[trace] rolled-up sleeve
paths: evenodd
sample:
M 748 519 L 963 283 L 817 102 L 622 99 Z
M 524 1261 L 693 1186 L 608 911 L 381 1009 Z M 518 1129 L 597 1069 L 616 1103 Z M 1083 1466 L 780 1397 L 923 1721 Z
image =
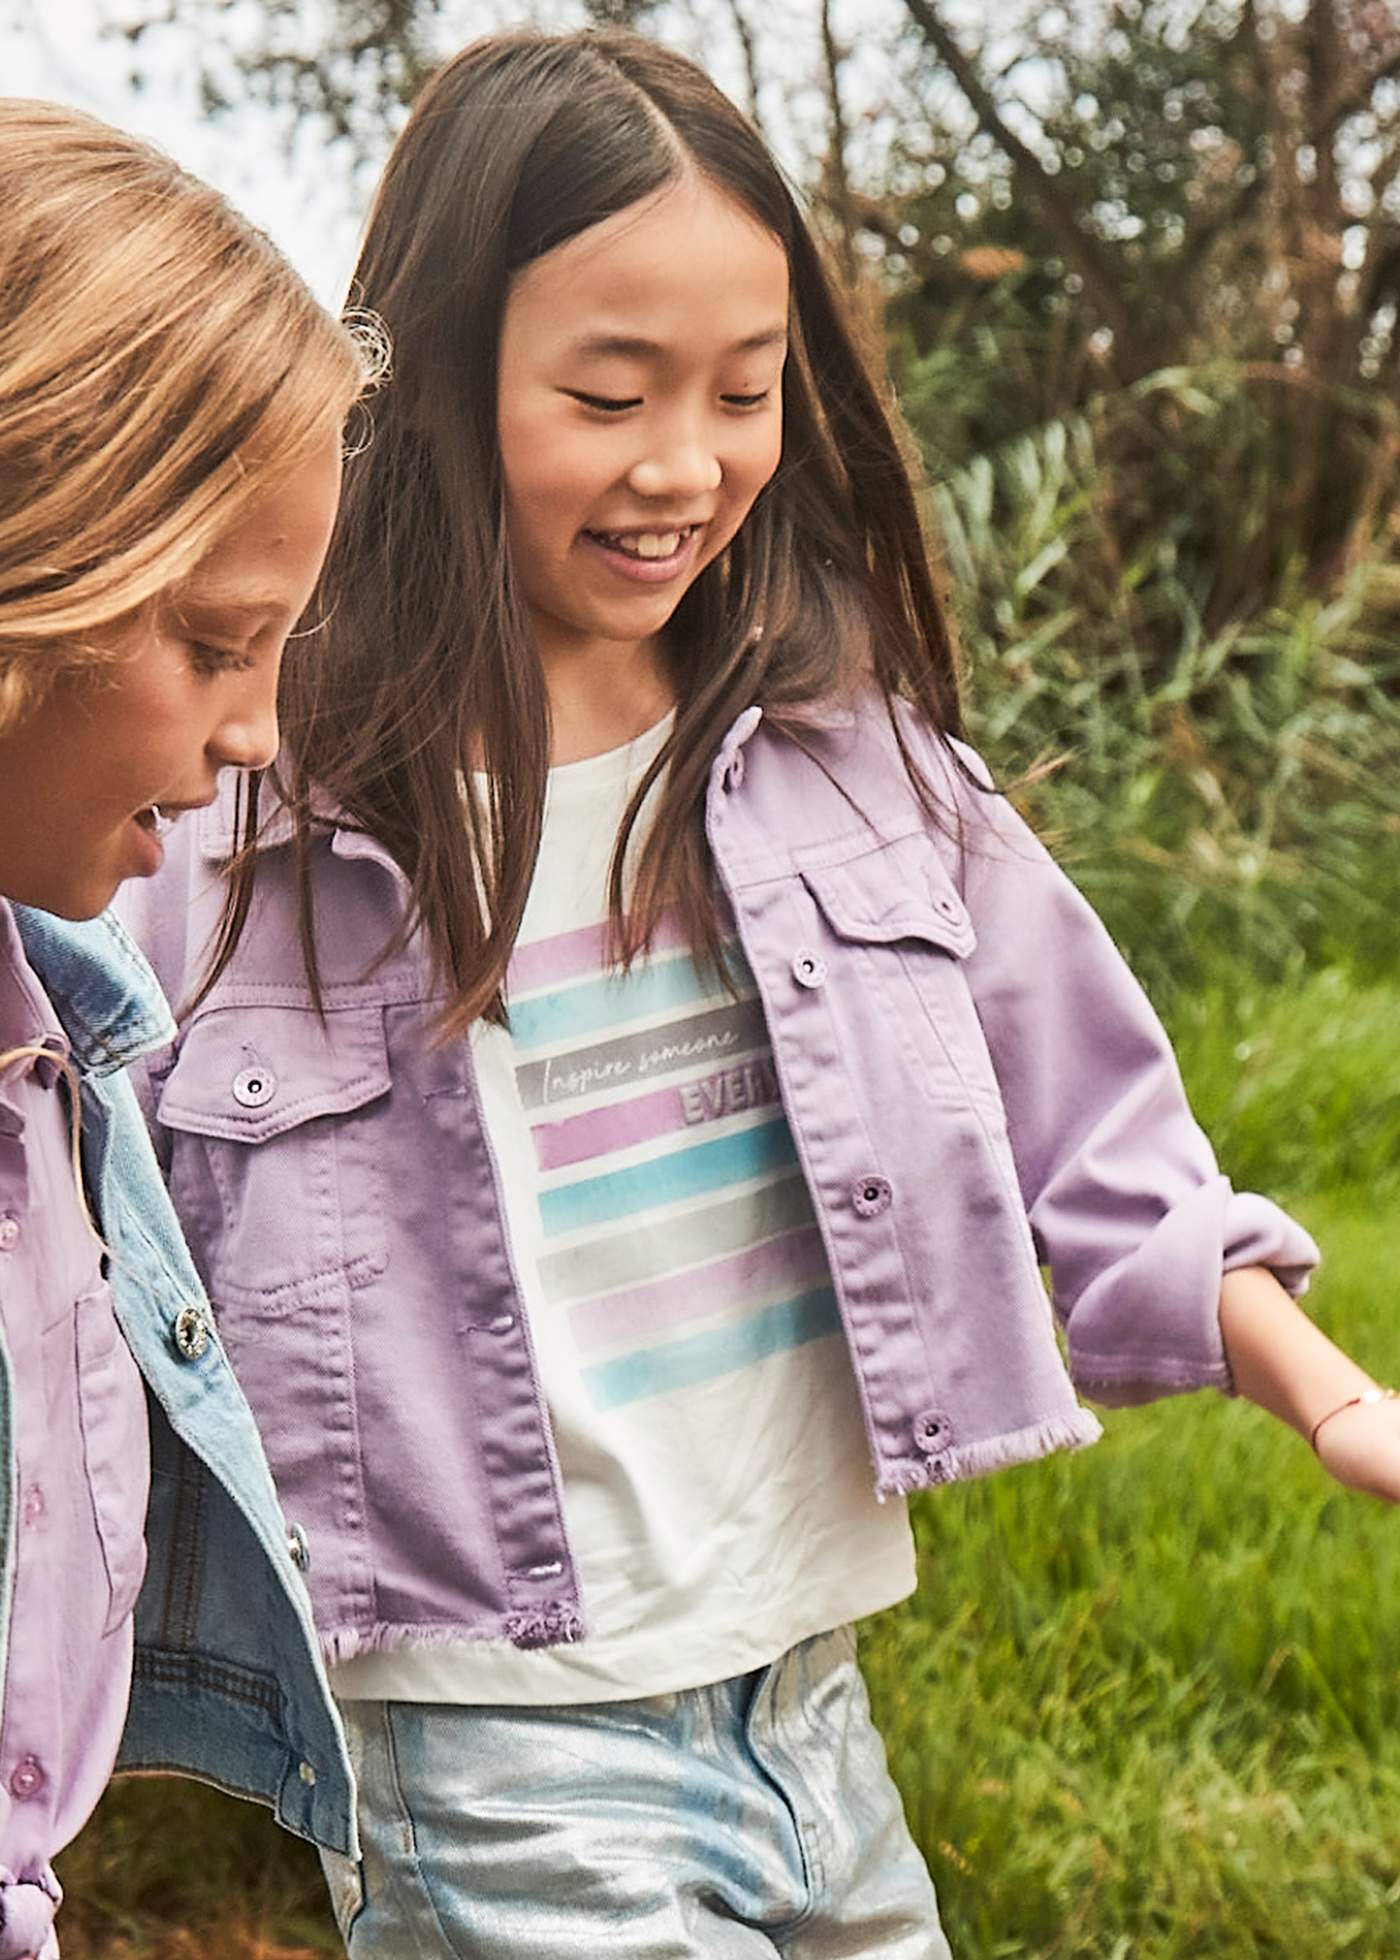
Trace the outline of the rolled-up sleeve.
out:
M 958 869 L 979 942 L 966 967 L 1005 1106 L 1018 1179 L 1038 1254 L 1049 1272 L 1055 1309 L 1066 1327 L 1071 1371 L 1080 1390 L 1103 1403 L 1130 1403 L 1204 1386 L 1231 1387 L 1218 1317 L 1222 1273 L 1246 1265 L 1265 1265 L 1295 1295 L 1304 1292 L 1319 1252 L 1304 1229 L 1266 1197 L 1234 1191 L 1191 1113 L 1167 1034 L 1095 912 L 1003 798 L 963 782 L 953 789 L 963 817 Z

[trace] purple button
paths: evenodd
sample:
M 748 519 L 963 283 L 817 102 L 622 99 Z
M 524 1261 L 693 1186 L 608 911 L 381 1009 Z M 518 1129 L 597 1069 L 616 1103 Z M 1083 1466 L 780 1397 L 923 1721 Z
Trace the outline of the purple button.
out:
M 18 1221 L 11 1215 L 0 1219 L 0 1253 L 12 1251 L 20 1239 L 21 1229 Z
M 871 1174 L 858 1179 L 852 1190 L 852 1203 L 858 1214 L 866 1218 L 877 1216 L 888 1208 L 892 1199 L 892 1189 L 890 1183 L 881 1176 Z
M 28 1754 L 16 1765 L 9 1778 L 9 1788 L 15 1798 L 22 1801 L 33 1800 L 41 1794 L 46 1784 L 46 1774 L 42 1765 L 36 1757 Z
M 820 988 L 825 982 L 828 970 L 825 960 L 811 949 L 801 948 L 793 959 L 791 967 L 794 977 L 802 987 L 810 989 Z
M 951 1447 L 953 1440 L 952 1424 L 946 1414 L 938 1411 L 924 1411 L 916 1417 L 913 1424 L 913 1439 L 918 1449 L 926 1455 L 936 1456 Z

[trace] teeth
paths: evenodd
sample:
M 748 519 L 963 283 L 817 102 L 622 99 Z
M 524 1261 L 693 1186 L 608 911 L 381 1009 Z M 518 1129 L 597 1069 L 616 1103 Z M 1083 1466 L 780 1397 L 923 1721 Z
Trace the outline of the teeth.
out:
M 662 559 L 674 555 L 679 548 L 683 538 L 690 535 L 690 527 L 685 531 L 672 531 L 665 533 L 640 533 L 624 537 L 619 534 L 604 534 L 608 543 L 615 548 L 644 559 Z

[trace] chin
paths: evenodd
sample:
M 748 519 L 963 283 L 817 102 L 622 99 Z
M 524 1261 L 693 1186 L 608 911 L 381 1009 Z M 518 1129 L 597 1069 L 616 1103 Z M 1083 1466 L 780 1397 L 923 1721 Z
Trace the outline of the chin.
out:
M 9 895 L 22 903 L 50 913 L 56 917 L 75 922 L 90 920 L 103 912 L 110 903 L 121 881 L 116 877 L 88 875 L 77 879 L 55 880 L 51 884 L 43 880 Z

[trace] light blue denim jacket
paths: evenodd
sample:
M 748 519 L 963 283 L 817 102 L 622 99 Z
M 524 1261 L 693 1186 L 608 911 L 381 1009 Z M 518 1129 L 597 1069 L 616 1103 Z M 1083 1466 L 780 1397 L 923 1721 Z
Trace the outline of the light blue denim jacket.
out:
M 181 1771 L 269 1805 L 287 1830 L 345 1854 L 357 1855 L 352 1782 L 341 1729 L 320 1663 L 303 1576 L 304 1538 L 283 1517 L 251 1413 L 225 1357 L 205 1295 L 180 1233 L 124 1065 L 170 1041 L 174 1028 L 153 974 L 123 928 L 110 915 L 77 925 L 16 905 L 15 915 L 26 954 L 64 1027 L 81 1080 L 84 1166 L 89 1195 L 110 1254 L 109 1273 L 117 1317 L 147 1385 L 152 1444 L 152 1489 L 147 1520 L 148 1567 L 137 1607 L 133 1692 L 118 1769 Z M 0 1451 L 0 1534 L 7 1580 L 14 1556 L 15 1497 L 9 1451 Z

